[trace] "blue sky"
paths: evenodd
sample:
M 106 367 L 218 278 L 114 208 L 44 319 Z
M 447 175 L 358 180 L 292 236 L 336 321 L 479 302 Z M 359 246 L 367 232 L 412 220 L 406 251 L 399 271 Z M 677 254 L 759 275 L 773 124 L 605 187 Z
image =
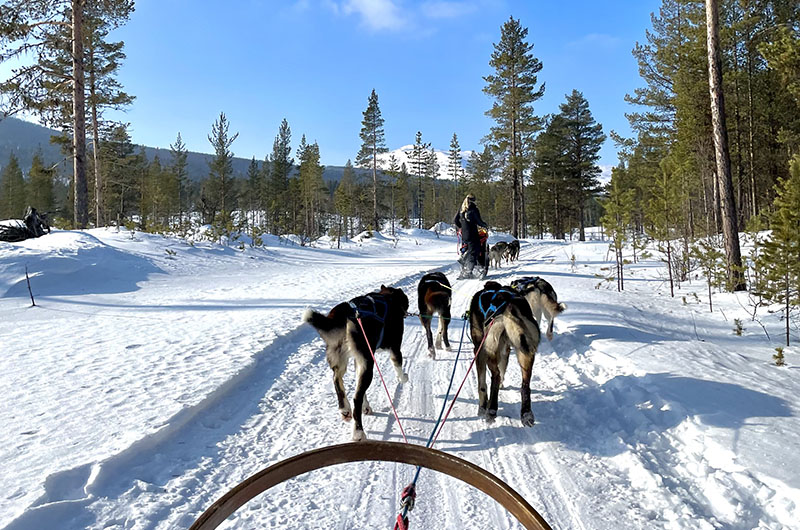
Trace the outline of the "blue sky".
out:
M 488 62 L 503 23 L 512 15 L 530 30 L 528 37 L 544 67 L 538 79 L 546 83 L 546 94 L 534 107 L 539 115 L 554 112 L 573 87 L 583 92 L 603 130 L 629 131 L 623 112 L 630 110 L 622 98 L 641 84 L 631 50 L 637 40 L 641 42 L 659 0 L 612 0 L 606 1 L 490 0 L 430 1 L 396 0 L 139 0 L 130 22 L 112 35 L 126 42 L 127 59 L 118 78 L 137 99 L 125 115 L 111 116 L 131 123 L 134 142 L 166 148 L 179 131 L 191 151 L 210 152 L 207 136 L 221 110 L 228 116 L 232 131 L 241 133 L 232 148 L 236 156 L 264 158 L 271 150 L 280 120 L 287 118 L 296 148 L 302 134 L 319 143 L 324 164 L 341 165 L 358 152 L 361 117 L 371 90 L 376 89 L 385 123 L 387 146 L 391 149 L 412 143 L 417 130 L 438 149 L 447 150 L 453 133 L 457 133 L 462 149 L 477 149 L 492 123 L 484 114 L 492 102 L 483 92 L 483 76 L 492 73 Z M 617 156 L 610 140 L 601 152 L 601 165 L 615 165 Z

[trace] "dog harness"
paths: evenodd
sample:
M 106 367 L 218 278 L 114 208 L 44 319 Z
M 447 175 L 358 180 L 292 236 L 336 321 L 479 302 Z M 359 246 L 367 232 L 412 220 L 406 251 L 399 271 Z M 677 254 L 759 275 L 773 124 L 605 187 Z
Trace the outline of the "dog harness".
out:
M 527 293 L 531 288 L 531 286 L 540 280 L 540 277 L 536 276 L 534 277 L 525 277 L 515 280 L 511 283 L 511 287 L 523 293 Z
M 509 296 L 501 297 L 498 301 L 498 296 L 504 294 L 513 296 L 517 296 L 516 292 L 508 288 L 504 288 L 486 290 L 479 295 L 478 302 L 478 308 L 482 315 L 485 323 L 487 322 L 505 309 L 509 302 Z
M 385 326 L 385 321 L 389 310 L 389 306 L 387 301 L 377 293 L 357 297 L 347 302 L 355 312 L 355 318 L 368 318 L 377 322 L 380 324 L 380 333 L 374 349 L 380 348 L 384 336 Z

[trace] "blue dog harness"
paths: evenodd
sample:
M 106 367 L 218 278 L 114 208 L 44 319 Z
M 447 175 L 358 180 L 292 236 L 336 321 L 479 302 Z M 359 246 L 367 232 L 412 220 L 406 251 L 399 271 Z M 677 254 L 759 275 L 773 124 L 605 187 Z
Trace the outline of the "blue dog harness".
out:
M 502 294 L 517 296 L 516 292 L 508 288 L 504 288 L 487 290 L 480 294 L 478 300 L 478 308 L 482 315 L 485 323 L 495 317 L 506 308 L 509 302 L 509 297 L 504 297 L 498 300 L 498 296 Z
M 389 309 L 388 302 L 376 293 L 357 297 L 347 302 L 355 312 L 355 318 L 367 318 L 375 321 L 380 324 L 380 333 L 374 349 L 380 348 L 384 336 L 385 326 L 385 322 Z

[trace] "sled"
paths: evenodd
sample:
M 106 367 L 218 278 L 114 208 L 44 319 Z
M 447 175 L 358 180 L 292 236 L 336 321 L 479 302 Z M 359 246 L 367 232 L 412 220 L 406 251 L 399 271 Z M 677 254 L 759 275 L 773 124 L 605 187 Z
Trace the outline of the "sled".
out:
M 309 451 L 282 461 L 267 468 L 246 479 L 218 500 L 201 515 L 189 530 L 211 530 L 216 528 L 228 517 L 253 498 L 276 485 L 305 473 L 333 465 L 366 461 L 395 462 L 424 467 L 458 479 L 482 491 L 498 502 L 528 530 L 552 530 L 547 522 L 522 496 L 501 480 L 487 471 L 467 461 L 449 454 L 422 446 L 395 442 L 375 441 L 365 441 L 336 445 Z M 392 523 L 387 516 L 387 528 Z

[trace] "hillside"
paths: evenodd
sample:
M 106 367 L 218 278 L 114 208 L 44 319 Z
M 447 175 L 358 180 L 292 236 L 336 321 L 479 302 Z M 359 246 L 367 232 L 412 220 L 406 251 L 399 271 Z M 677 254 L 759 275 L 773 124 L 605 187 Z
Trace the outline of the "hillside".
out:
M 69 169 L 63 161 L 65 157 L 60 151 L 59 147 L 50 142 L 50 137 L 59 133 L 55 130 L 22 120 L 14 118 L 6 118 L 0 122 L 0 169 L 6 165 L 11 153 L 15 154 L 24 172 L 31 166 L 31 161 L 37 149 L 41 149 L 45 163 L 50 164 L 62 163 L 62 173 L 68 173 Z M 208 163 L 213 156 L 209 154 L 194 152 L 189 152 L 187 158 L 188 171 L 190 180 L 199 181 L 205 178 L 208 174 Z M 149 161 L 158 155 L 162 163 L 170 161 L 171 157 L 169 148 L 151 147 L 145 145 L 145 152 Z M 235 175 L 243 177 L 247 172 L 251 159 L 237 157 L 233 158 L 233 167 Z M 339 181 L 344 168 L 340 166 L 326 166 L 323 176 L 324 181 Z

